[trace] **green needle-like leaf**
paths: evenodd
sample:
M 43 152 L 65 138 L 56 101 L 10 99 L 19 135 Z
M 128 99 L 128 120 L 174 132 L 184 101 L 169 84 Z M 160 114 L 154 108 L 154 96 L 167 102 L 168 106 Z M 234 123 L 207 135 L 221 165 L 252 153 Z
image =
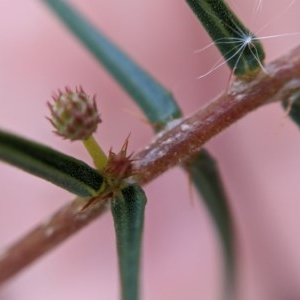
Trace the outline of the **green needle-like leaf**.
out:
M 139 297 L 139 277 L 140 261 L 141 245 L 144 217 L 144 211 L 147 199 L 144 192 L 138 185 L 130 185 L 123 189 L 120 195 L 116 196 L 112 203 L 112 212 L 114 220 L 116 235 L 119 260 L 119 265 L 121 277 L 122 291 L 122 300 L 137 300 Z
M 104 183 L 103 178 L 98 172 L 83 162 L 74 158 L 54 150 L 48 147 L 0 130 L 0 159 L 23 170 L 53 183 L 81 197 L 92 197 L 97 195 Z
M 296 123 L 299 128 L 300 126 L 300 91 L 298 91 L 295 93 L 287 99 L 282 102 L 283 107 L 288 110 L 290 118 Z
M 234 230 L 229 209 L 226 195 L 222 183 L 216 163 L 209 153 L 203 149 L 200 153 L 184 165 L 185 169 L 190 173 L 194 184 L 196 188 L 201 195 L 209 211 L 212 216 L 219 234 L 224 252 L 226 265 L 226 277 L 228 284 L 226 287 L 228 290 L 228 294 L 232 292 L 232 286 L 234 279 L 234 244 L 233 246 L 234 238 Z
M 148 118 L 150 122 L 158 126 L 165 122 L 167 118 L 170 120 L 179 117 L 180 111 L 170 92 L 164 88 L 153 78 L 134 62 L 123 52 L 115 45 L 110 41 L 97 29 L 91 24 L 72 7 L 62 0 L 44 0 L 45 3 L 49 5 L 56 14 L 73 33 L 90 51 L 124 89 L 136 102 Z
M 224 0 L 186 0 L 188 4 L 213 40 L 216 45 L 223 56 L 225 61 L 233 71 L 235 75 L 241 77 L 251 75 L 255 73 L 261 69 L 265 56 L 262 45 L 259 40 L 251 31 L 247 29 L 230 8 Z

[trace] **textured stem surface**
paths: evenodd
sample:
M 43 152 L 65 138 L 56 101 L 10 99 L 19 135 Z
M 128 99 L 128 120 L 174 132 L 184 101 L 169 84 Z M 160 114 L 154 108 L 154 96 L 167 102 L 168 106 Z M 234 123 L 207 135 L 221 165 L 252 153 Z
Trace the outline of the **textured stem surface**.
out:
M 79 231 L 83 227 L 107 210 L 104 200 L 91 208 L 82 212 L 81 208 L 86 204 L 86 200 L 78 198 L 73 201 L 62 208 L 48 219 L 27 234 L 16 243 L 10 247 L 2 251 L 0 259 L 0 283 L 2 283 L 17 273 L 32 262 L 59 244 L 74 233 Z

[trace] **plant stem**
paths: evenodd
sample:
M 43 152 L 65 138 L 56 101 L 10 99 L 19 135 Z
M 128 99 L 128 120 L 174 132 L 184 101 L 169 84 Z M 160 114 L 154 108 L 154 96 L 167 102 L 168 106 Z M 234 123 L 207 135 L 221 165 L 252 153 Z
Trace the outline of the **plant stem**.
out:
M 168 131 L 135 156 L 135 165 L 139 175 L 137 179 L 139 183 L 145 184 L 164 172 L 169 168 L 183 162 L 194 154 L 198 152 L 205 142 L 253 110 L 265 104 L 278 100 L 283 99 L 300 87 L 300 45 L 286 55 L 266 66 L 269 75 L 261 74 L 251 81 L 235 80 L 227 92 L 211 102 L 191 116 L 184 119 L 182 123 Z M 84 204 L 82 199 L 77 198 L 56 213 L 47 221 L 37 227 L 5 251 L 0 258 L 0 283 L 2 283 L 20 271 L 43 254 L 52 249 L 105 211 L 107 200 L 103 200 L 92 206 L 82 214 L 80 210 Z
M 81 212 L 81 208 L 85 205 L 86 201 L 85 199 L 77 198 L 76 199 L 62 208 L 22 238 L 16 243 L 2 252 L 0 260 L 0 283 L 2 283 L 16 274 L 28 265 L 59 244 L 68 237 L 77 232 L 86 225 L 106 211 L 105 201 L 99 202 L 90 209 Z
M 185 118 L 182 122 L 168 131 L 162 136 L 160 136 L 134 157 L 136 172 L 138 174 L 137 181 L 141 184 L 145 184 L 159 176 L 161 173 L 174 166 L 174 164 L 183 162 L 197 153 L 207 141 L 232 124 L 250 112 L 263 105 L 286 98 L 290 94 L 294 93 L 295 89 L 300 89 L 300 45 L 288 54 L 266 66 L 268 74 L 260 73 L 253 80 L 249 81 L 236 79 L 226 93 L 209 102 L 207 105 L 189 117 Z
M 107 163 L 108 159 L 106 155 L 102 149 L 96 141 L 93 136 L 91 136 L 87 139 L 82 141 L 85 147 L 89 153 L 93 160 L 95 166 L 99 171 L 103 171 Z

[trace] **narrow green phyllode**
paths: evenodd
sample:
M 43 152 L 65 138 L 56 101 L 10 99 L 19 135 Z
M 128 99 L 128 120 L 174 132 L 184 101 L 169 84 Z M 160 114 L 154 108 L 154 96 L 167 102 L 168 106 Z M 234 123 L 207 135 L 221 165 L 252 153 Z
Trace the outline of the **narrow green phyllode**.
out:
M 122 289 L 122 300 L 139 300 L 139 283 L 140 261 L 141 247 L 144 219 L 144 211 L 147 200 L 144 191 L 137 185 L 129 185 L 123 189 L 115 198 L 112 202 L 111 206 L 114 222 L 116 234 L 118 255 Z
M 100 175 L 98 171 L 92 168 L 85 163 L 72 157 L 66 155 L 39 143 L 33 142 L 7 132 L 0 130 L 0 159 L 25 171 L 51 182 L 56 185 L 61 187 L 81 197 L 93 197 L 99 194 L 104 185 L 104 178 Z
M 263 68 L 263 63 L 265 56 L 262 45 L 258 38 L 248 29 L 242 23 L 224 1 L 220 0 L 186 0 L 188 4 L 211 37 L 221 53 L 224 59 L 233 72 L 238 77 L 246 77 L 254 75 Z
M 225 279 L 224 294 L 226 299 L 231 299 L 230 297 L 234 292 L 235 270 L 236 264 L 235 266 L 234 229 L 230 208 L 226 193 L 224 188 L 218 168 L 218 166 L 213 157 L 203 148 L 195 157 L 184 163 L 184 167 L 190 174 L 194 184 L 197 190 L 202 197 L 203 200 L 214 221 L 214 224 L 218 232 L 223 250 L 225 261 L 224 277 Z
M 282 105 L 287 111 L 288 114 L 291 119 L 296 123 L 299 128 L 300 126 L 300 91 L 297 91 L 292 95 L 288 97 L 289 98 L 283 100 Z
M 71 31 L 88 49 L 95 57 L 106 69 L 126 92 L 130 95 L 143 111 L 150 121 L 161 128 L 168 116 L 169 120 L 179 117 L 179 108 L 171 93 L 167 90 L 149 74 L 143 70 L 140 66 L 118 47 L 112 42 L 98 29 L 93 25 L 71 5 L 67 1 L 59 0 L 43 0 L 64 23 Z

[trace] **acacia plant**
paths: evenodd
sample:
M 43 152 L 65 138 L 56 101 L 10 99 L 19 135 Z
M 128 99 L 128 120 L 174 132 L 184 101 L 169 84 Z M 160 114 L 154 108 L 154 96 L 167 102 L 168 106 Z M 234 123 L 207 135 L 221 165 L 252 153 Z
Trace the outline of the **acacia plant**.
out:
M 44 254 L 52 249 L 105 212 L 110 210 L 113 216 L 117 243 L 121 289 L 121 299 L 126 300 L 139 299 L 140 259 L 146 197 L 142 187 L 172 167 L 179 166 L 184 170 L 205 203 L 218 233 L 223 250 L 224 266 L 224 299 L 233 299 L 235 294 L 235 281 L 237 277 L 234 220 L 230 211 L 227 198 L 216 162 L 204 147 L 206 142 L 242 117 L 263 105 L 280 100 L 294 121 L 299 124 L 300 62 L 300 48 L 298 47 L 269 64 L 264 64 L 265 54 L 261 42 L 243 23 L 223 0 L 186 0 L 187 4 L 211 37 L 232 72 L 230 84 L 222 95 L 210 101 L 191 116 L 183 117 L 180 107 L 180 99 L 176 100 L 171 93 L 88 21 L 68 3 L 62 0 L 45 0 L 43 1 L 71 32 L 112 76 L 144 113 L 155 133 L 155 139 L 141 151 L 134 154 L 128 153 L 127 148 L 131 138 L 124 139 L 122 149 L 111 149 L 108 154 L 102 150 L 100 145 L 92 135 L 101 124 L 102 115 L 97 108 L 98 99 L 87 94 L 83 87 L 67 87 L 58 91 L 48 103 L 49 109 L 48 118 L 57 135 L 65 139 L 82 141 L 93 160 L 95 166 L 90 166 L 84 162 L 48 147 L 0 129 L 0 159 L 27 172 L 35 175 L 71 192 L 75 195 L 75 199 L 50 217 L 49 221 L 38 226 L 8 248 L 0 260 L 0 283 L 5 282 Z

